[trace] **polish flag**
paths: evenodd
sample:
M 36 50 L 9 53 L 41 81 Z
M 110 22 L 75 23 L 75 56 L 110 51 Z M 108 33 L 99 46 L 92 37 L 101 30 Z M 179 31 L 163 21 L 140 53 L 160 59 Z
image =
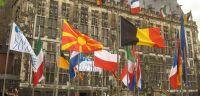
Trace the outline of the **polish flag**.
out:
M 140 0 L 132 0 L 131 3 L 131 13 L 134 14 L 138 14 L 140 12 L 139 1 Z
M 105 69 L 103 70 L 111 71 L 112 72 L 117 71 L 118 67 L 117 62 L 118 64 L 118 59 L 119 59 L 121 58 L 116 55 L 118 54 L 112 54 L 105 50 L 100 50 L 102 51 L 95 51 L 94 54 L 94 63 L 96 67 L 99 67 Z

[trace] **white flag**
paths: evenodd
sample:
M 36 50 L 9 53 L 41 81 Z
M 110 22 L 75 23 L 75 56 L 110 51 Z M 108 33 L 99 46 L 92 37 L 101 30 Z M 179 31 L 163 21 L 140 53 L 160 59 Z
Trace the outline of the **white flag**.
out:
M 36 69 L 38 69 L 36 65 L 38 64 L 36 64 L 37 62 L 37 58 L 33 50 L 28 41 L 19 28 L 15 23 L 13 23 L 12 30 L 10 45 L 10 50 L 14 50 L 15 51 L 29 53 L 31 55 L 33 70 L 35 73 Z
M 102 68 L 101 68 L 94 66 L 94 61 L 90 60 L 88 61 L 83 61 L 78 65 L 76 65 L 76 68 L 80 71 L 82 71 L 93 72 L 91 71 L 96 72 L 102 72 Z

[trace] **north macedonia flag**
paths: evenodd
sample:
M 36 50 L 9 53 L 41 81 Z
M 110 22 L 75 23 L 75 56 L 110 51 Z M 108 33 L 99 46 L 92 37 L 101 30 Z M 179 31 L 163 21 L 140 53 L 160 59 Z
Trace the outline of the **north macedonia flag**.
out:
M 62 39 L 62 43 L 61 50 L 74 51 L 81 52 L 85 53 L 92 52 L 99 50 L 102 50 L 103 46 L 100 42 L 98 42 L 95 40 L 83 34 L 71 26 L 69 24 L 65 19 L 64 21 L 63 28 Z

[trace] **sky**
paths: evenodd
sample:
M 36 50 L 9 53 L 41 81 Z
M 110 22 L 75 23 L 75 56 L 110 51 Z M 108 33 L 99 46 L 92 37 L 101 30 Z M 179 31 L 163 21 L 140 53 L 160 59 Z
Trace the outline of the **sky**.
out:
M 192 12 L 193 20 L 196 21 L 198 28 L 199 33 L 198 36 L 199 41 L 200 39 L 200 0 L 177 0 L 179 5 L 183 5 L 181 7 L 184 13 L 186 13 L 190 11 L 191 9 Z

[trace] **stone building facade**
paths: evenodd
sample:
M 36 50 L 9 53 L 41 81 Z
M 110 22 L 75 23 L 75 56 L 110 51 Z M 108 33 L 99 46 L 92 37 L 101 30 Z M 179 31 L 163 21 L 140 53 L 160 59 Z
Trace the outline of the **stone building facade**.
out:
M 85 78 L 81 80 L 78 78 L 70 79 L 68 71 L 57 68 L 57 59 L 61 41 L 63 19 L 67 19 L 70 24 L 78 29 L 83 33 L 102 43 L 109 51 L 118 52 L 122 57 L 117 75 L 119 77 L 123 67 L 126 61 L 124 55 L 123 47 L 119 47 L 119 36 L 120 28 L 119 17 L 122 16 L 126 18 L 135 25 L 140 28 L 155 27 L 161 27 L 161 34 L 165 40 L 166 48 L 161 49 L 143 46 L 136 46 L 137 53 L 139 53 L 141 57 L 142 87 L 141 95 L 151 96 L 153 95 L 158 96 L 158 94 L 197 94 L 198 88 L 198 77 L 196 73 L 199 73 L 197 69 L 198 61 L 199 60 L 196 56 L 198 51 L 198 35 L 196 22 L 192 21 L 185 25 L 186 38 L 187 42 L 187 68 L 188 72 L 187 76 L 188 86 L 184 85 L 181 89 L 175 92 L 170 87 L 168 77 L 173 61 L 173 55 L 176 37 L 175 34 L 180 31 L 180 26 L 179 17 L 182 12 L 176 0 L 140 0 L 141 12 L 137 15 L 130 15 L 130 6 L 123 2 L 116 2 L 112 1 L 97 7 L 96 0 L 11 0 L 14 2 L 7 2 L 5 8 L 0 8 L 1 13 L 7 13 L 0 16 L 0 32 L 0 41 L 0 58 L 3 62 L 0 63 L 2 67 L 5 67 L 5 61 L 9 38 L 10 28 L 9 23 L 14 21 L 21 29 L 24 34 L 30 42 L 34 49 L 36 41 L 38 38 L 38 34 L 40 34 L 43 44 L 45 55 L 45 80 L 41 82 L 38 86 L 33 89 L 31 83 L 33 74 L 31 70 L 30 61 L 28 54 L 11 51 L 9 56 L 10 62 L 8 67 L 11 73 L 7 72 L 11 79 L 7 78 L 7 84 L 6 88 L 10 88 L 17 87 L 20 91 L 21 96 L 27 96 L 27 94 L 33 94 L 37 96 L 77 96 L 78 94 L 81 96 L 125 96 L 133 93 L 126 88 L 120 80 L 115 80 L 111 73 L 105 71 L 101 73 L 95 72 L 81 72 Z M 155 3 L 157 5 L 169 4 L 172 13 L 164 19 L 160 18 L 158 6 L 154 7 Z M 65 51 L 65 54 L 69 61 L 70 52 Z M 2 85 L 3 77 L 2 75 L 0 84 Z M 1 70 L 1 74 L 5 74 L 3 69 Z

